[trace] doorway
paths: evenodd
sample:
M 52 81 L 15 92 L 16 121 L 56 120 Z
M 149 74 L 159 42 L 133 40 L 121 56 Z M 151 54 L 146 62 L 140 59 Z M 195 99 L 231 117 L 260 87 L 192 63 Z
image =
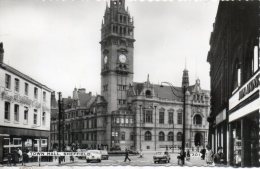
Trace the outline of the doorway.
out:
M 198 132 L 195 134 L 194 141 L 195 146 L 199 146 L 203 145 L 203 137 L 201 133 L 199 132 Z

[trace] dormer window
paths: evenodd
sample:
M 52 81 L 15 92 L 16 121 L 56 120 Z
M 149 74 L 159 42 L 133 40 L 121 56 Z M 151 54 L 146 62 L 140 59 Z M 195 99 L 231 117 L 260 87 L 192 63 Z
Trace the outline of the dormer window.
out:
M 148 99 L 149 98 L 151 97 L 151 91 L 150 90 L 146 90 L 145 95 Z

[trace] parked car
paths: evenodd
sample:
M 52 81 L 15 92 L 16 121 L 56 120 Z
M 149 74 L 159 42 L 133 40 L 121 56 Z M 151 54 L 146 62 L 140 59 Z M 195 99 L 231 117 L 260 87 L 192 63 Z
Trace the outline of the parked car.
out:
M 92 161 L 102 162 L 101 161 L 102 157 L 101 156 L 101 151 L 99 150 L 87 150 L 86 153 L 86 162 L 88 163 Z
M 100 150 L 101 152 L 101 159 L 104 160 L 108 160 L 109 159 L 109 155 L 107 151 L 108 150 Z
M 169 163 L 170 161 L 170 156 L 168 152 L 166 151 L 164 152 L 156 152 L 154 156 L 153 157 L 154 163 L 158 163 L 162 161 L 162 162 Z
M 88 151 L 85 149 L 80 149 L 80 152 L 78 149 L 77 152 L 87 153 L 86 152 Z M 85 159 L 85 156 L 76 156 L 80 159 Z

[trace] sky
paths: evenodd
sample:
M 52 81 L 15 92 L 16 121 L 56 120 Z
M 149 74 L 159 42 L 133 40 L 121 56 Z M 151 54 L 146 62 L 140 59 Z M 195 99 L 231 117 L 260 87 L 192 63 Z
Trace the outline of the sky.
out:
M 3 42 L 5 51 L 4 62 L 33 78 L 43 84 L 58 92 L 62 92 L 63 97 L 71 96 L 74 88 L 86 88 L 87 92 L 90 91 L 94 94 L 100 94 L 101 78 L 101 48 L 99 43 L 101 39 L 101 24 L 106 5 L 106 0 L 5 0 L 0 0 L 0 42 Z M 207 54 L 209 50 L 209 40 L 218 7 L 218 2 L 209 0 L 201 1 L 171 1 L 163 0 L 159 1 L 137 0 L 126 0 L 126 5 L 129 9 L 130 15 L 134 17 L 134 33 L 136 41 L 134 45 L 134 82 L 145 82 L 149 73 L 151 83 L 158 84 L 165 81 L 170 82 L 175 86 L 181 86 L 182 76 L 186 61 L 186 67 L 189 71 L 190 85 L 194 84 L 196 79 L 199 78 L 203 89 L 210 90 L 209 64 L 207 61 Z

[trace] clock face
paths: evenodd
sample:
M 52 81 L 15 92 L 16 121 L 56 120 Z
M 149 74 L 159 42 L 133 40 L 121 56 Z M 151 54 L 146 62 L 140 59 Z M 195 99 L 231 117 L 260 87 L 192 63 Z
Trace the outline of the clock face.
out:
M 108 58 L 106 55 L 104 58 L 104 62 L 106 65 Z
M 126 59 L 126 55 L 122 54 L 119 55 L 119 60 L 121 63 L 125 63 L 127 58 Z

